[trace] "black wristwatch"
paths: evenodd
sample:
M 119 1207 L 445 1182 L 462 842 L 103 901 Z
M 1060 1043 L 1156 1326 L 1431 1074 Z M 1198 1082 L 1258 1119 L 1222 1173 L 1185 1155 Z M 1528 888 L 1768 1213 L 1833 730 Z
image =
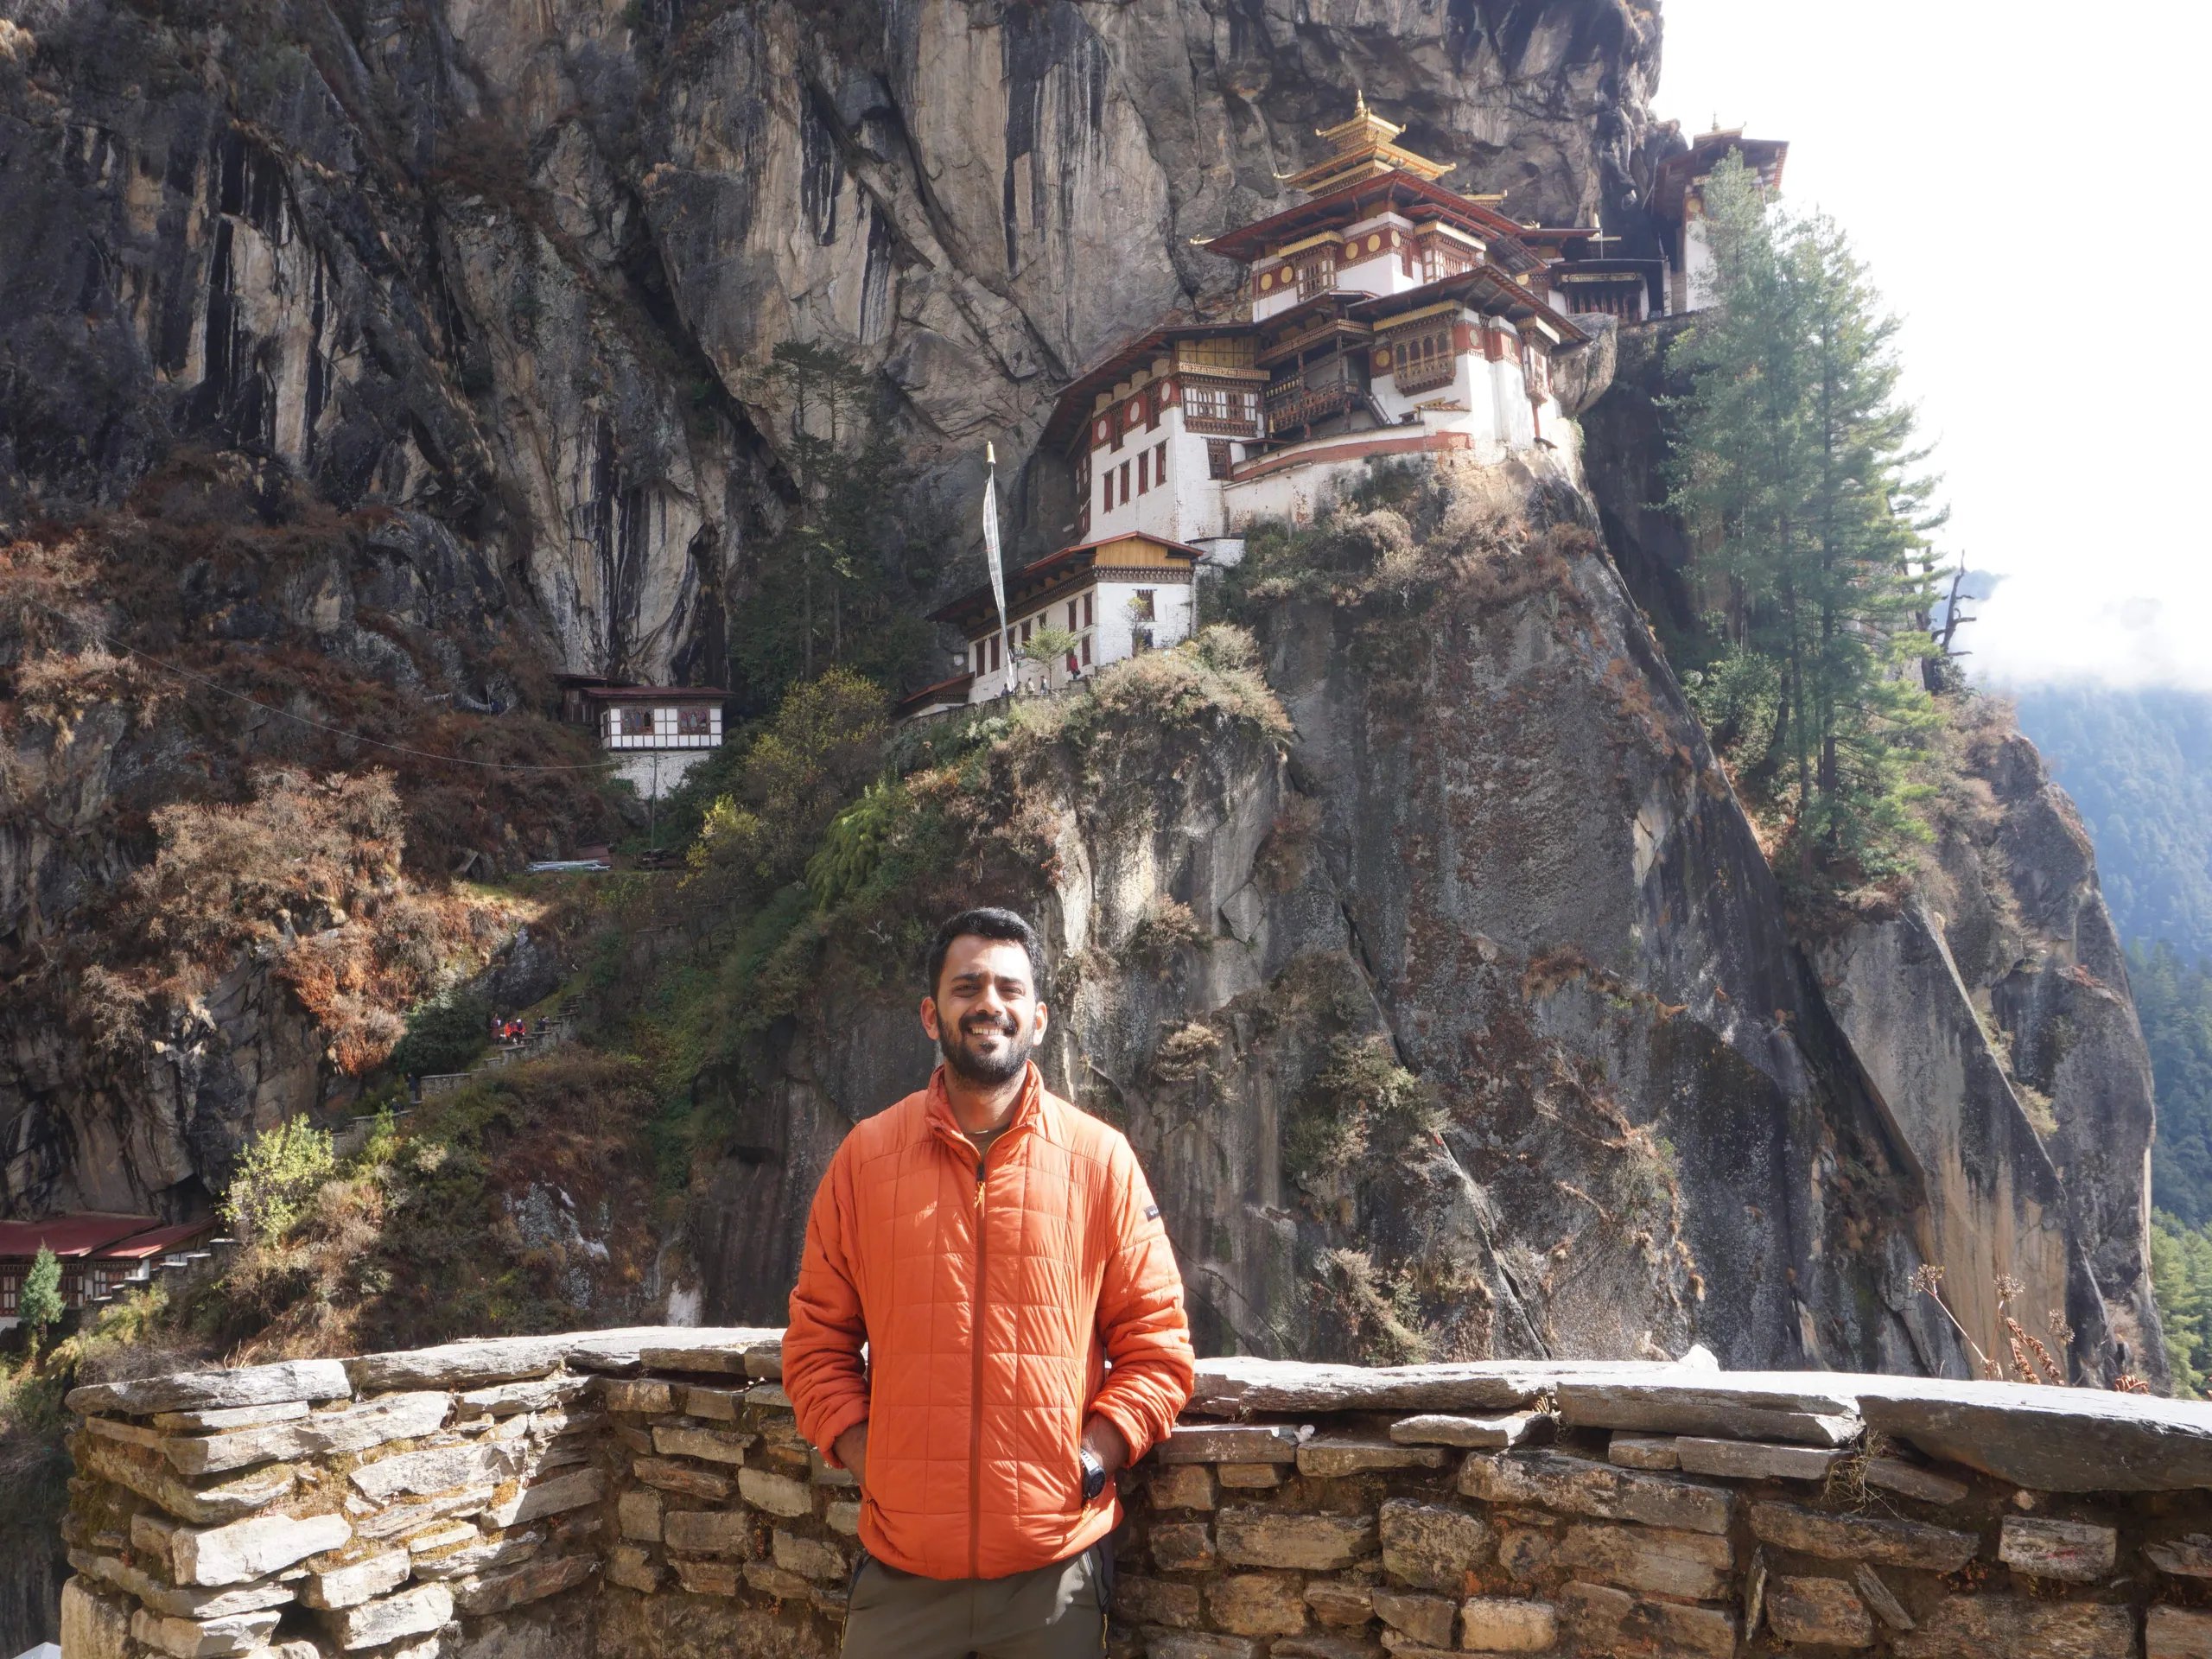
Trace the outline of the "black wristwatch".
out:
M 1083 1472 L 1082 1496 L 1086 1504 L 1096 1501 L 1103 1491 L 1108 1479 L 1108 1473 L 1103 1463 L 1087 1446 L 1079 1448 L 1079 1459 Z

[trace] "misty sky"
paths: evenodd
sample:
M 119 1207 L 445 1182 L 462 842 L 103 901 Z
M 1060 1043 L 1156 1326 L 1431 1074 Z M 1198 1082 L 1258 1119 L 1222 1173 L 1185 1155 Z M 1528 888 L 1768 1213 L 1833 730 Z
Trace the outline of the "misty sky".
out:
M 1863 0 L 1847 8 L 1792 0 L 1663 0 L 1665 53 L 1656 111 L 1696 134 L 1713 122 L 1791 143 L 1783 194 L 1791 208 L 1822 207 L 1842 223 L 1904 326 L 1901 353 L 1953 516 L 1942 544 L 2005 579 L 1981 607 L 1968 667 L 1989 682 L 2078 677 L 2212 687 L 2212 568 L 2208 568 L 2206 444 L 2212 435 L 2212 262 L 2206 254 L 2202 64 L 2212 57 L 2212 7 L 2156 1 L 2119 13 L 2018 0 L 2005 6 L 1956 0 Z

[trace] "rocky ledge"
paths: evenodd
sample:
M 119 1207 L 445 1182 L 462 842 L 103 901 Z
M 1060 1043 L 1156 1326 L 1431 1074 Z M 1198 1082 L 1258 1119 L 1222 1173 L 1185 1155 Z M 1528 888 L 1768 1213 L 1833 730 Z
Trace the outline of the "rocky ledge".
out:
M 2022 1659 L 2205 1659 L 2212 1643 L 2212 1406 L 2082 1390 L 1827 1373 L 1724 1373 L 1707 1363 L 1490 1363 L 1368 1369 L 1232 1359 L 1205 1362 L 1192 1408 L 1169 1440 L 1124 1475 L 1111 1651 L 1159 1659 L 1357 1659 L 1459 1652 L 1734 1656 L 1798 1645 L 1910 1656 L 2001 1653 Z M 651 1328 L 462 1343 L 416 1351 L 180 1375 L 79 1388 L 64 1659 L 494 1656 L 832 1655 L 861 1521 L 858 1492 L 800 1439 L 780 1382 L 780 1333 L 769 1329 Z

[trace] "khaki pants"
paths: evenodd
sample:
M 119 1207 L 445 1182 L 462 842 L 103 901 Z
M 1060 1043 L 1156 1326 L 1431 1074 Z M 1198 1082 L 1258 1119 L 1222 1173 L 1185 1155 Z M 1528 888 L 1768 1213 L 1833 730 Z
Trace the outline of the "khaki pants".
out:
M 842 1650 L 844 1659 L 1103 1659 L 1108 1572 L 1103 1544 L 1063 1561 L 1001 1579 L 938 1580 L 904 1573 L 865 1557 L 852 1584 Z

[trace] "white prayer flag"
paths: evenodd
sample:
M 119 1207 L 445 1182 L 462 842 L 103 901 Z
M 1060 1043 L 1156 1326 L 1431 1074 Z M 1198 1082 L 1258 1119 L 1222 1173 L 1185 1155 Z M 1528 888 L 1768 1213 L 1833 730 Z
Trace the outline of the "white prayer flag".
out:
M 1007 686 L 1011 687 L 1014 680 L 1011 634 L 1007 614 L 1003 566 L 995 496 L 995 447 L 987 442 L 987 479 L 982 507 L 982 524 L 988 572 L 998 614 L 1001 643 L 1007 659 Z

